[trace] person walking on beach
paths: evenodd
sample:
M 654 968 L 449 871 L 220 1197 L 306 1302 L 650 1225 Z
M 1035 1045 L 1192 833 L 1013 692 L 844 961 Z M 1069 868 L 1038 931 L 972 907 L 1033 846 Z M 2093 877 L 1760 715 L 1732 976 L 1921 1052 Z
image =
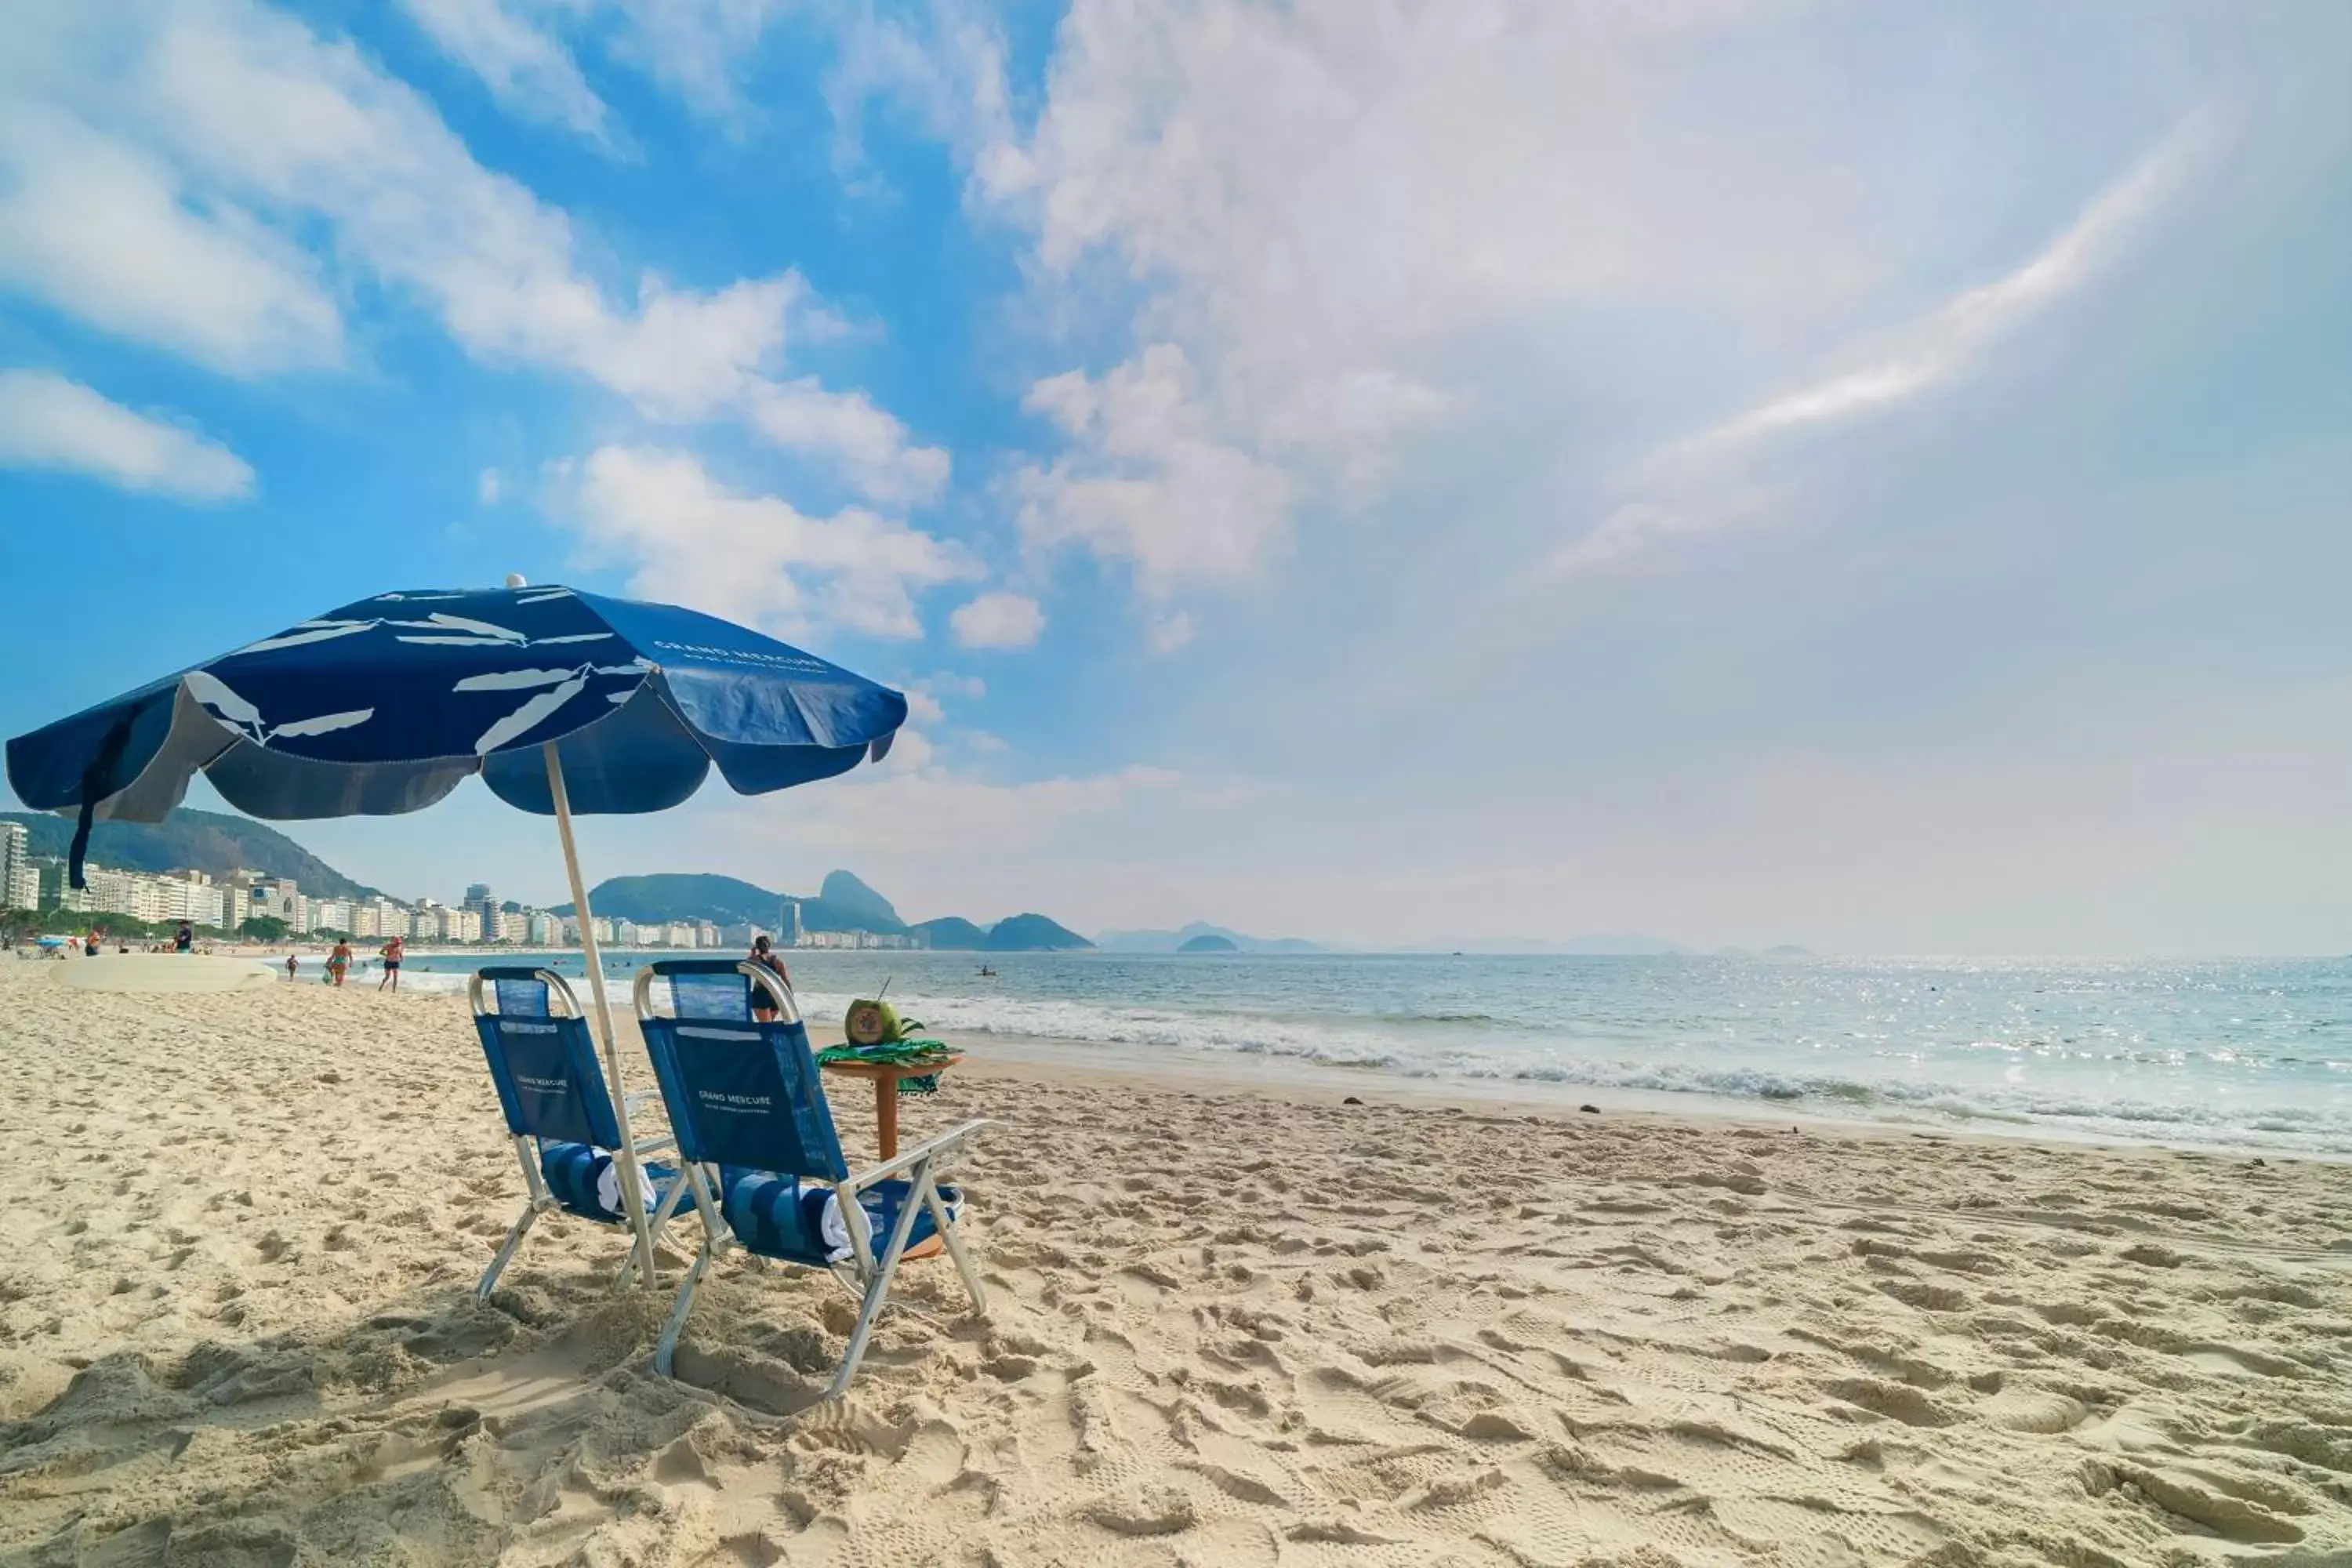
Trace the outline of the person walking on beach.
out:
M 194 940 L 192 923 L 184 920 L 178 925 L 174 940 L 174 950 L 179 953 L 184 955 L 192 952 Z
M 346 940 L 338 939 L 326 962 L 331 984 L 339 988 L 343 985 L 346 973 L 352 960 L 352 952 Z
M 404 939 L 395 933 L 381 950 L 383 974 L 378 984 L 380 992 L 388 987 L 396 993 L 404 952 Z
M 285 965 L 289 983 L 293 982 L 297 977 L 298 958 L 294 952 L 289 952 L 286 957 Z
M 85 932 L 84 950 L 85 956 L 93 958 L 99 955 L 100 948 L 100 936 L 96 929 Z
M 770 936 L 763 933 L 754 938 L 749 962 L 773 973 L 789 990 L 791 983 L 785 966 L 773 952 Z M 754 1018 L 761 1022 L 772 1021 L 779 1016 L 774 1008 L 764 1005 L 765 991 L 755 989 L 752 994 Z

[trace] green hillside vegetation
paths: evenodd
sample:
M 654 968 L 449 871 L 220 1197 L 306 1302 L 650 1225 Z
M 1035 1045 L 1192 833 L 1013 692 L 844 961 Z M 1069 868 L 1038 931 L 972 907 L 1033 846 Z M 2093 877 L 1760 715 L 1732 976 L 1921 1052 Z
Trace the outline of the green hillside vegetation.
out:
M 904 931 L 905 925 L 888 900 L 852 873 L 837 869 L 825 876 L 816 901 L 823 904 L 831 914 L 863 922 L 862 929 L 877 931 Z
M 911 930 L 926 936 L 931 948 L 940 951 L 983 951 L 986 946 L 988 932 L 971 921 L 959 917 L 945 917 L 917 923 Z
M 886 898 L 849 872 L 837 870 L 825 877 L 822 897 L 800 899 L 803 926 L 810 931 L 866 931 L 881 934 L 921 933 L 940 951 L 1015 952 L 1067 951 L 1091 948 L 1092 942 L 1042 915 L 1024 912 L 986 928 L 961 917 L 944 917 L 914 924 L 904 921 Z M 645 924 L 706 918 L 722 925 L 751 924 L 771 931 L 778 928 L 784 894 L 731 877 L 714 874 L 660 873 L 609 879 L 590 890 L 590 905 L 600 917 Z M 561 917 L 573 912 L 568 902 L 551 910 Z
M 707 919 L 719 924 L 753 924 L 771 931 L 779 926 L 784 894 L 731 877 L 715 874 L 659 873 L 608 879 L 590 890 L 590 906 L 600 918 L 645 923 Z M 861 903 L 846 909 L 823 897 L 799 900 L 804 930 L 824 931 L 865 931 L 895 935 L 908 930 L 886 903 L 853 878 L 849 880 L 868 895 L 883 913 Z M 568 902 L 551 908 L 551 912 L 566 917 L 573 911 Z
M 173 810 L 163 823 L 100 822 L 94 824 L 86 858 L 91 864 L 152 874 L 184 868 L 201 870 L 218 879 L 242 868 L 294 880 L 306 895 L 344 899 L 379 896 L 379 890 L 350 879 L 278 830 L 245 817 L 184 807 Z M 44 814 L 0 813 L 0 820 L 19 823 L 28 829 L 28 852 L 35 857 L 63 858 L 68 854 L 75 826 L 70 818 Z
M 1070 951 L 1090 949 L 1095 944 L 1039 913 L 1024 913 L 1003 919 L 989 931 L 984 950 L 992 952 Z
M 1234 942 L 1222 935 L 1206 933 L 1187 939 L 1175 950 L 1181 954 L 1218 953 L 1235 953 L 1241 951 Z

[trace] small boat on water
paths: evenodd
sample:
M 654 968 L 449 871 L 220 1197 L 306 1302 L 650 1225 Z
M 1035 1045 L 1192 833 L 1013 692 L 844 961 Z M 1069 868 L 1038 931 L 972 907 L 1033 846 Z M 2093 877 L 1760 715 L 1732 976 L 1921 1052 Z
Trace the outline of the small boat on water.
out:
M 997 977 L 997 972 L 988 965 L 983 964 L 978 971 L 978 977 L 986 978 L 992 978 Z

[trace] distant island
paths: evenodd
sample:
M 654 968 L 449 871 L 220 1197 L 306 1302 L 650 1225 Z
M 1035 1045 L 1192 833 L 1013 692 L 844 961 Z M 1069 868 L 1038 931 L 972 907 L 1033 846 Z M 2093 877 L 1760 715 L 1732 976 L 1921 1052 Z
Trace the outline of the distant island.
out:
M 1097 934 L 1096 944 L 1105 952 L 1175 952 L 1184 951 L 1230 951 L 1258 953 L 1313 953 L 1327 951 L 1321 944 L 1298 938 L 1263 939 L 1198 921 L 1175 930 L 1107 931 Z M 1186 944 L 1202 937 L 1216 938 L 1231 945 L 1227 948 L 1191 949 Z
M 1186 940 L 1175 950 L 1182 954 L 1223 953 L 1235 953 L 1241 951 L 1235 942 L 1224 936 L 1214 934 L 1201 934 Z

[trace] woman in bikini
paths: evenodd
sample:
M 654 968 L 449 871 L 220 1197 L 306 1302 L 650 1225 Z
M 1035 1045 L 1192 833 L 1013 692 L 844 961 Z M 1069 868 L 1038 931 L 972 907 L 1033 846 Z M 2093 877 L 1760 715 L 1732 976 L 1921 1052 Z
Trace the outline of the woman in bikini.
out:
M 785 966 L 773 952 L 770 936 L 761 934 L 755 937 L 748 962 L 774 973 L 789 992 L 791 983 Z M 752 995 L 754 1019 L 762 1022 L 772 1021 L 779 1016 L 774 1008 L 765 1005 L 768 994 L 755 986 Z

